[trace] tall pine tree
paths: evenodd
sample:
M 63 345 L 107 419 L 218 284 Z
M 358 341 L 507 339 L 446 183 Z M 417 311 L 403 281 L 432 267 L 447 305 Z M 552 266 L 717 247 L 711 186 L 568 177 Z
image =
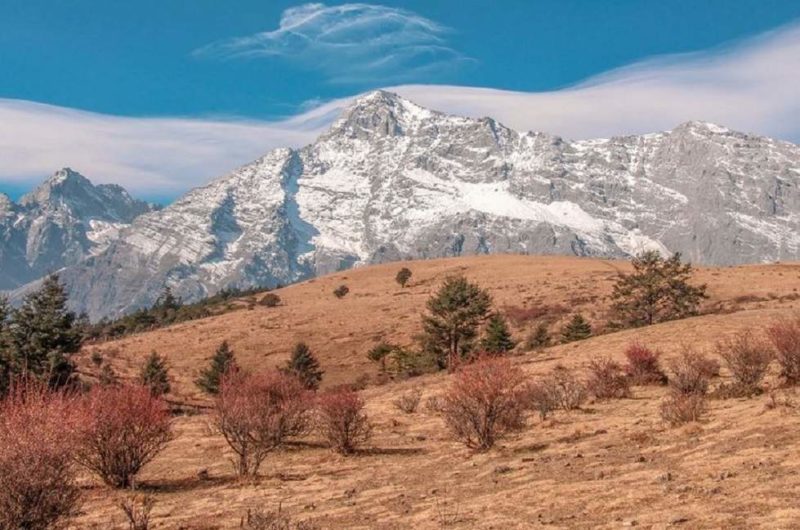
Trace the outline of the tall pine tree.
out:
M 481 348 L 484 352 L 492 354 L 502 354 L 510 351 L 517 345 L 513 339 L 505 319 L 501 314 L 496 313 L 489 319 L 484 337 L 481 343 Z
M 4 296 L 0 295 L 0 399 L 5 395 L 9 387 L 11 372 L 11 365 L 9 356 L 8 339 L 8 320 L 10 309 L 7 298 Z
M 198 387 L 207 394 L 218 395 L 222 379 L 229 371 L 237 369 L 234 353 L 230 348 L 227 341 L 223 341 L 217 349 L 211 359 L 210 365 L 200 373 L 200 375 L 195 382 Z
M 421 338 L 423 350 L 434 357 L 439 368 L 455 369 L 461 359 L 469 354 L 473 349 L 479 326 L 487 316 L 491 305 L 491 298 L 487 291 L 470 282 L 463 276 L 447 277 L 439 289 L 427 302 L 427 314 L 423 315 L 422 322 L 424 332 Z
M 284 372 L 290 374 L 295 375 L 308 389 L 315 390 L 319 387 L 324 372 L 320 368 L 319 363 L 312 353 L 309 347 L 304 342 L 300 342 L 295 345 L 290 358 L 284 368 Z
M 166 361 L 165 359 L 153 351 L 147 359 L 140 372 L 140 383 L 148 388 L 153 396 L 161 396 L 170 392 L 171 388 Z
M 82 338 L 81 330 L 76 325 L 76 315 L 67 309 L 67 296 L 63 286 L 55 274 L 46 278 L 39 290 L 26 296 L 20 308 L 13 311 L 8 327 L 8 355 L 12 372 L 34 377 L 47 382 L 54 387 L 64 386 L 74 380 L 74 367 L 70 357 L 80 349 Z

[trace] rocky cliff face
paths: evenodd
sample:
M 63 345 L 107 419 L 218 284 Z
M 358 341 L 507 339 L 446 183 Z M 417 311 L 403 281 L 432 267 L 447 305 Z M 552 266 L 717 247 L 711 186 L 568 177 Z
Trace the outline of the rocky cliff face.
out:
M 125 190 L 115 185 L 94 185 L 80 174 L 66 168 L 57 172 L 32 192 L 22 197 L 18 203 L 12 202 L 7 196 L 0 194 L 0 289 L 12 289 L 52 272 L 81 262 L 88 256 L 102 252 L 111 240 L 117 237 L 120 229 L 139 215 L 152 210 L 149 204 L 131 198 Z
M 383 91 L 360 97 L 315 143 L 299 150 L 281 149 L 191 192 L 166 209 L 140 216 L 103 250 L 64 272 L 76 307 L 96 318 L 151 304 L 166 283 L 187 300 L 198 298 L 230 286 L 274 285 L 356 265 L 402 259 L 503 252 L 625 257 L 646 249 L 682 252 L 691 261 L 708 264 L 735 264 L 800 258 L 800 148 L 792 144 L 736 132 L 708 123 L 690 122 L 664 133 L 573 142 L 548 134 L 515 132 L 490 119 L 475 120 L 439 114 Z

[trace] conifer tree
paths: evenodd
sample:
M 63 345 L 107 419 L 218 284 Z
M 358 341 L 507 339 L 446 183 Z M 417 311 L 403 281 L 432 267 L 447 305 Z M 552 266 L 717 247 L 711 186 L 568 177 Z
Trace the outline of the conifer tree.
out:
M 6 394 L 10 382 L 11 370 L 11 365 L 9 356 L 8 339 L 8 317 L 10 312 L 7 297 L 0 295 L 0 400 Z
M 583 316 L 579 314 L 575 314 L 567 325 L 564 326 L 561 333 L 563 343 L 586 339 L 591 336 L 592 332 L 590 324 L 585 320 Z
M 681 255 L 677 253 L 665 260 L 657 251 L 647 251 L 637 256 L 632 262 L 634 273 L 620 276 L 615 285 L 612 295 L 612 310 L 615 320 L 614 324 L 620 327 L 626 326 L 635 327 L 648 325 L 669 320 L 683 318 L 697 314 L 700 302 L 707 297 L 705 285 L 695 286 L 689 283 L 692 272 L 692 265 L 681 263 Z
M 218 395 L 222 379 L 229 371 L 237 369 L 234 353 L 230 348 L 227 341 L 223 341 L 219 346 L 215 352 L 208 367 L 201 372 L 200 376 L 195 382 L 198 387 L 209 395 Z
M 501 354 L 510 351 L 517 345 L 513 339 L 505 319 L 501 314 L 496 313 L 489 318 L 484 338 L 481 342 L 481 349 L 487 353 L 496 354 Z
M 148 387 L 153 396 L 161 396 L 171 391 L 167 366 L 165 359 L 153 351 L 147 359 L 141 370 L 139 380 L 142 385 Z
M 374 362 L 379 363 L 381 372 L 386 372 L 387 367 L 386 362 L 387 357 L 399 348 L 395 345 L 382 341 L 369 350 L 367 357 Z
M 74 381 L 74 366 L 70 359 L 71 355 L 80 349 L 82 338 L 81 330 L 77 327 L 75 314 L 67 309 L 67 295 L 57 276 L 52 274 L 44 280 L 40 289 L 26 296 L 21 306 L 12 312 L 7 332 L 7 349 L 12 373 L 26 374 L 47 382 L 54 387 L 60 387 Z
M 527 340 L 526 346 L 530 349 L 540 349 L 545 348 L 551 345 L 552 340 L 546 323 L 541 322 Z
M 424 333 L 421 338 L 423 350 L 434 357 L 440 368 L 455 369 L 461 359 L 472 351 L 480 323 L 486 318 L 491 306 L 491 298 L 487 291 L 470 282 L 463 276 L 454 276 L 446 279 L 440 288 L 427 302 L 427 314 L 423 315 L 422 323 Z
M 405 287 L 412 275 L 411 270 L 406 267 L 402 267 L 398 272 L 395 279 L 398 284 L 402 287 Z
M 319 363 L 312 353 L 307 344 L 303 342 L 299 342 L 295 346 L 289 359 L 283 370 L 286 373 L 296 376 L 304 385 L 308 389 L 315 390 L 318 388 L 324 373 L 320 368 Z

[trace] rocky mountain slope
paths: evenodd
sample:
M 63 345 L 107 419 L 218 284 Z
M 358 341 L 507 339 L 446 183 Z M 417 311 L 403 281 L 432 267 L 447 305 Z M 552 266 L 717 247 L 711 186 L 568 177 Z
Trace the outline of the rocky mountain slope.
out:
M 166 209 L 139 217 L 103 251 L 64 271 L 76 307 L 99 319 L 151 303 L 166 283 L 186 299 L 195 299 L 229 286 L 274 285 L 356 265 L 405 259 L 490 253 L 559 254 L 623 257 L 648 248 L 681 252 L 694 262 L 720 265 L 800 258 L 800 146 L 732 131 L 709 123 L 689 122 L 665 133 L 572 142 L 545 133 L 515 132 L 489 118 L 476 120 L 435 113 L 387 92 L 376 91 L 356 100 L 318 141 L 300 150 L 280 149 L 188 194 Z
M 66 168 L 57 172 L 32 192 L 23 196 L 17 204 L 0 192 L 0 290 L 13 289 L 64 267 L 80 263 L 88 256 L 100 253 L 118 236 L 120 230 L 138 216 L 154 209 L 151 205 L 133 198 L 121 187 L 114 185 L 95 185 L 78 173 Z

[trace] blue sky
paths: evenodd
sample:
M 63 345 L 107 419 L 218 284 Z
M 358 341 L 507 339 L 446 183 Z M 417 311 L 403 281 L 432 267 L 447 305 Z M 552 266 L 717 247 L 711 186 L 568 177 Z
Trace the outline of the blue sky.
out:
M 399 65 L 401 70 L 381 70 L 367 76 L 351 72 L 345 58 L 321 55 L 316 65 L 297 60 L 289 54 L 243 58 L 222 58 L 192 53 L 214 42 L 277 29 L 283 12 L 298 3 L 272 0 L 138 0 L 134 2 L 97 0 L 5 0 L 0 5 L 0 97 L 15 98 L 120 115 L 242 116 L 264 119 L 296 113 L 304 102 L 344 97 L 366 89 L 402 82 L 443 83 L 527 91 L 547 91 L 574 84 L 595 75 L 651 56 L 702 50 L 774 28 L 800 17 L 800 2 L 793 0 L 459 0 L 382 2 L 383 6 L 402 9 L 441 25 L 442 45 L 453 50 L 459 59 L 453 67 L 415 73 L 401 71 L 415 66 L 414 61 Z M 336 79 L 323 63 L 340 72 Z
M 309 4 L 269 0 L 0 0 L 0 190 L 16 195 L 61 166 L 71 165 L 97 182 L 119 182 L 150 198 L 171 197 L 278 145 L 299 145 L 312 140 L 326 120 L 311 125 L 299 116 L 318 106 L 332 115 L 343 99 L 376 87 L 398 87 L 400 93 L 432 107 L 468 115 L 492 115 L 517 128 L 533 128 L 574 137 L 641 132 L 668 127 L 689 119 L 709 119 L 798 142 L 800 129 L 780 125 L 800 111 L 800 97 L 785 92 L 799 78 L 800 2 L 793 0 L 459 0 L 384 1 L 379 4 Z M 598 94 L 613 102 L 642 101 L 627 112 L 598 116 Z M 655 78 L 662 84 L 648 93 L 638 89 Z M 636 86 L 631 92 L 606 94 L 619 85 Z M 737 96 L 722 105 L 718 100 L 729 94 Z M 504 92 L 474 91 L 475 86 Z

